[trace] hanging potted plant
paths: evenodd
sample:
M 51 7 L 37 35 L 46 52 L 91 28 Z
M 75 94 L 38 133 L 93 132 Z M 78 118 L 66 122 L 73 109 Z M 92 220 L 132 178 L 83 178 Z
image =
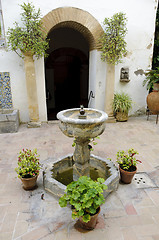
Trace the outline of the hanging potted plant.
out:
M 39 170 L 41 169 L 39 161 L 39 156 L 37 155 L 37 151 L 36 149 L 32 150 L 26 149 L 21 150 L 18 157 L 18 167 L 14 169 L 17 172 L 18 176 L 21 180 L 23 184 L 23 188 L 26 190 L 31 190 L 35 188 L 38 175 L 39 175 Z
M 119 121 L 127 121 L 128 119 L 128 115 L 129 111 L 132 107 L 132 100 L 130 96 L 128 94 L 124 93 L 117 93 L 114 95 L 113 106 L 113 111 L 118 122 Z
M 118 151 L 117 154 L 117 163 L 119 164 L 119 168 L 121 180 L 124 183 L 128 184 L 132 182 L 133 177 L 137 171 L 137 166 L 136 168 L 137 163 L 141 163 L 141 161 L 136 159 L 135 156 L 135 155 L 139 153 L 132 148 L 128 150 L 128 154 L 124 151 Z
M 82 227 L 85 229 L 90 229 L 88 230 L 94 229 L 97 222 L 97 218 L 100 211 L 100 205 L 104 203 L 105 201 L 103 194 L 103 190 L 107 188 L 108 187 L 104 184 L 103 184 L 105 180 L 101 178 L 98 178 L 97 181 L 94 181 L 90 178 L 86 176 L 82 176 L 76 181 L 74 181 L 67 185 L 66 192 L 59 200 L 59 203 L 61 207 L 66 207 L 68 203 L 72 205 L 72 218 L 74 219 L 78 217 Z
M 155 67 L 157 68 L 155 69 L 150 70 L 145 73 L 146 78 L 143 82 L 143 86 L 147 85 L 146 87 L 149 92 L 148 96 L 147 97 L 147 105 L 149 110 L 154 114 L 158 114 L 159 112 L 159 67 Z

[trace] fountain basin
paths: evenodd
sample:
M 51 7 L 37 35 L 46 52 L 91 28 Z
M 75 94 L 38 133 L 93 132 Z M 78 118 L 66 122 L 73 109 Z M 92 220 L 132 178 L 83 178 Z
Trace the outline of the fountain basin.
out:
M 64 110 L 58 113 L 56 117 L 60 120 L 60 124 L 59 126 L 61 130 L 65 135 L 69 137 L 82 138 L 93 138 L 103 133 L 105 128 L 105 123 L 108 117 L 106 113 L 102 111 L 90 108 L 85 108 L 86 119 L 81 119 L 79 118 L 79 114 L 80 108 L 73 108 L 75 109 L 70 109 Z
M 53 163 L 53 159 L 48 159 L 49 163 L 46 166 L 46 168 L 43 174 L 43 178 L 44 188 L 55 196 L 59 197 L 63 195 L 64 194 L 66 189 L 66 185 L 73 181 L 73 167 L 74 163 L 73 159 L 73 155 L 68 155 L 64 157 L 59 159 Z M 105 191 L 104 194 L 105 199 L 109 193 L 117 189 L 119 182 L 119 173 L 117 168 L 116 167 L 110 160 L 101 158 L 92 154 L 91 153 L 90 160 L 90 177 L 94 180 L 95 180 L 99 177 L 103 177 L 105 180 L 104 184 L 108 187 Z

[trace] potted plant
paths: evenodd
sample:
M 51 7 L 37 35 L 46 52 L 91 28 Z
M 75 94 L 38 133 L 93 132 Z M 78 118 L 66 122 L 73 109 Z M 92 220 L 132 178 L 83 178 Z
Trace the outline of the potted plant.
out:
M 113 106 L 113 110 L 116 118 L 118 122 L 119 121 L 127 121 L 128 119 L 128 113 L 129 111 L 132 107 L 132 100 L 130 96 L 128 94 L 124 93 L 118 93 L 114 94 Z
M 149 90 L 149 93 L 146 100 L 147 100 L 147 102 L 148 110 L 151 111 L 152 114 L 158 114 L 159 112 L 159 67 L 156 67 L 156 69 L 149 70 L 146 74 L 145 72 L 146 79 L 143 81 L 143 85 L 144 87 L 147 83 L 147 90 Z
M 146 86 L 147 90 L 152 91 L 152 90 L 159 91 L 159 67 L 156 67 L 156 69 L 152 69 L 147 71 L 145 74 L 146 78 L 143 82 L 143 86 L 147 85 Z M 157 90 L 156 88 L 157 86 Z
M 97 181 L 93 181 L 90 177 L 85 176 L 81 176 L 77 181 L 74 181 L 67 185 L 66 192 L 59 200 L 59 203 L 61 207 L 66 207 L 68 203 L 72 205 L 72 219 L 79 218 L 80 221 L 83 228 L 88 229 L 94 229 L 95 226 L 97 222 L 97 217 L 100 211 L 100 205 L 104 203 L 105 201 L 103 194 L 103 190 L 107 188 L 108 187 L 104 184 L 103 184 L 105 180 L 101 178 L 98 178 Z
M 118 151 L 117 154 L 117 162 L 119 165 L 119 169 L 120 173 L 121 181 L 128 184 L 129 182 L 130 184 L 137 170 L 137 166 L 136 168 L 137 163 L 141 163 L 141 161 L 136 159 L 135 156 L 138 152 L 132 148 L 128 150 L 128 154 L 124 151 Z
M 23 150 L 19 152 L 18 161 L 18 167 L 14 169 L 17 172 L 18 176 L 21 180 L 23 184 L 23 188 L 26 190 L 30 190 L 35 188 L 38 175 L 39 175 L 39 170 L 41 169 L 39 161 L 39 156 L 37 155 L 37 151 L 36 149 L 32 150 L 27 149 L 23 149 Z

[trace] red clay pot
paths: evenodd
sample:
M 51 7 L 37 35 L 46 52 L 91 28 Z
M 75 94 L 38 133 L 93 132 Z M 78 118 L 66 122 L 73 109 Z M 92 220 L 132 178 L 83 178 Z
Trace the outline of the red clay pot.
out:
M 35 189 L 36 185 L 36 183 L 38 175 L 37 176 L 30 178 L 20 178 L 23 184 L 23 188 L 26 190 L 31 190 Z
M 91 217 L 90 221 L 86 223 L 87 222 L 83 222 L 82 217 L 79 217 L 79 220 L 82 228 L 88 230 L 93 230 L 95 227 L 97 223 L 97 219 L 100 212 L 100 206 L 97 210 L 96 214 L 91 216 Z
M 128 120 L 128 113 L 122 112 L 117 112 L 115 118 L 116 116 L 116 120 L 120 122 L 124 122 Z
M 159 93 L 158 91 L 155 91 L 151 92 L 149 95 L 148 93 L 147 99 L 147 103 L 148 109 L 154 113 L 155 113 L 159 112 Z
M 132 180 L 134 175 L 135 175 L 137 171 L 137 167 L 136 166 L 136 170 L 132 172 L 130 172 L 126 171 L 121 168 L 120 167 L 119 165 L 120 177 L 120 178 L 122 182 L 127 184 L 131 183 Z

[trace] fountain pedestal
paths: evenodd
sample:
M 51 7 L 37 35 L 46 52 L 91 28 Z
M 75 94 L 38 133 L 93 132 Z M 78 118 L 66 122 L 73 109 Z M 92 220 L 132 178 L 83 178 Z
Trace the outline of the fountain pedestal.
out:
M 61 130 L 66 136 L 75 138 L 75 150 L 73 155 L 66 156 L 54 161 L 50 158 L 50 162 L 47 166 L 43 176 L 44 189 L 59 197 L 63 195 L 66 189 L 66 186 L 74 180 L 75 182 L 81 175 L 85 175 L 89 176 L 94 180 L 100 177 L 105 179 L 105 184 L 109 188 L 103 193 L 105 198 L 109 193 L 117 188 L 119 183 L 119 173 L 117 169 L 111 161 L 107 159 L 103 159 L 96 156 L 90 155 L 89 143 L 91 139 L 103 133 L 105 129 L 105 123 L 108 117 L 105 112 L 94 109 L 86 108 L 84 111 L 87 117 L 79 117 L 79 112 L 84 109 L 75 108 L 77 109 L 70 109 L 62 111 L 57 114 L 57 118 L 61 121 L 59 126 Z
M 84 176 L 84 175 L 89 177 L 90 175 L 90 150 L 88 146 L 88 145 L 90 141 L 91 140 L 87 139 L 76 138 L 75 141 L 76 145 L 75 146 L 75 150 L 73 156 L 74 163 L 73 168 L 73 180 L 76 181 L 80 176 Z
M 60 124 L 59 126 L 61 130 L 66 136 L 75 138 L 75 150 L 73 156 L 74 163 L 73 170 L 73 180 L 76 181 L 79 177 L 84 175 L 89 176 L 90 176 L 90 150 L 88 145 L 90 141 L 91 138 L 94 138 L 98 136 L 104 132 L 105 128 L 105 123 L 108 117 L 106 113 L 105 112 L 94 109 L 88 108 L 83 109 L 82 105 L 81 108 L 70 109 L 64 110 L 58 113 L 56 117 L 60 120 Z

